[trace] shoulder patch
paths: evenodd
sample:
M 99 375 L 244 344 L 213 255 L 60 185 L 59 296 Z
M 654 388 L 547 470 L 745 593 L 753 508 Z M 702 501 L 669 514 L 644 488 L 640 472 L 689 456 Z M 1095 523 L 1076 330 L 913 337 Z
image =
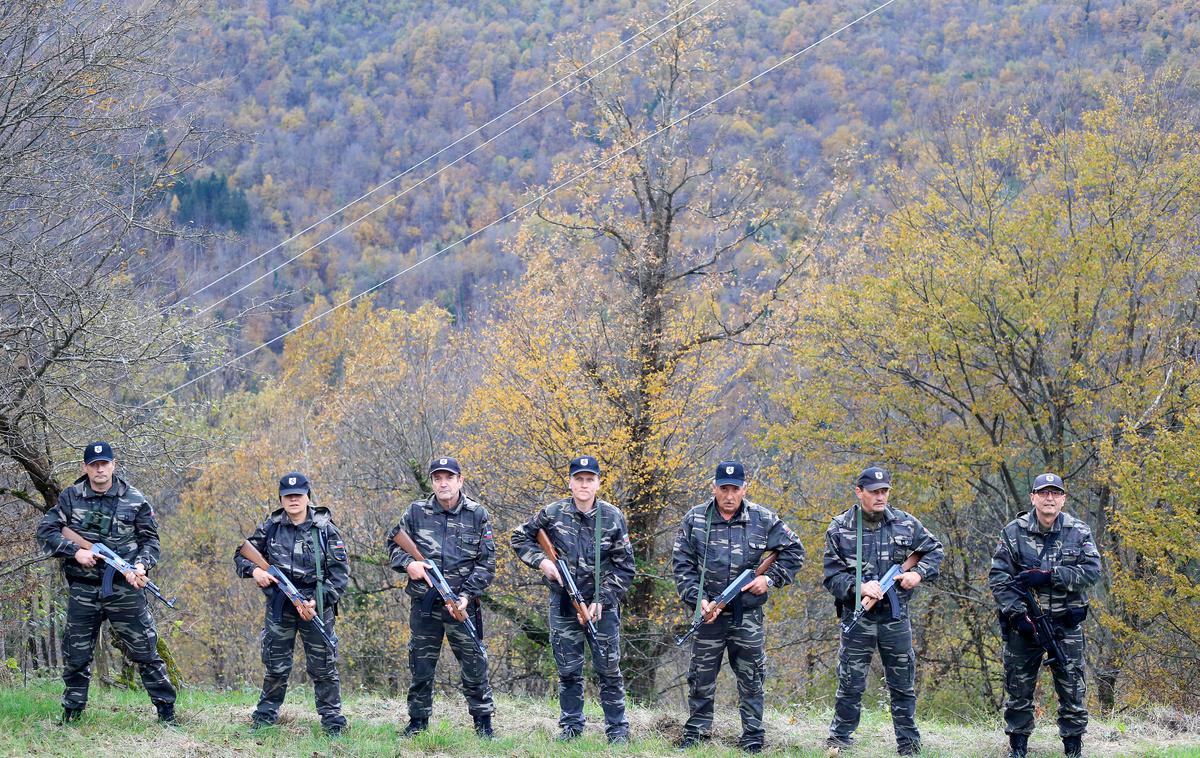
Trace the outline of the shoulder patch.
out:
M 346 562 L 348 559 L 344 541 L 340 538 L 331 541 L 330 549 L 335 559 L 336 560 Z

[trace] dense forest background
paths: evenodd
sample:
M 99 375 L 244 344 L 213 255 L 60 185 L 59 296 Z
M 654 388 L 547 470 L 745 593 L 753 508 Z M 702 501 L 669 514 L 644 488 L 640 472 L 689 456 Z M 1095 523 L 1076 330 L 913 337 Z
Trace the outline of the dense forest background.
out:
M 823 528 L 851 503 L 853 473 L 876 462 L 895 471 L 894 503 L 917 514 L 949 547 L 942 580 L 924 589 L 915 617 L 922 707 L 963 715 L 992 713 L 1002 699 L 999 642 L 985 576 L 998 528 L 1028 506 L 1028 482 L 1044 469 L 1061 472 L 1071 489 L 1067 508 L 1095 529 L 1107 568 L 1088 623 L 1090 696 L 1105 712 L 1160 704 L 1195 711 L 1200 662 L 1198 385 L 1200 12 L 1192 3 L 1125 0 L 896 2 L 804 51 L 878 5 L 864 2 L 382 2 L 17 3 L 0 12 L 4 112 L 0 117 L 0 340 L 0 545 L 0 656 L 9 679 L 55 670 L 62 622 L 62 581 L 32 543 L 33 524 L 77 473 L 80 444 L 110 438 L 126 474 L 154 500 L 165 544 L 158 583 L 180 595 L 182 610 L 160 615 L 164 641 L 184 682 L 233 686 L 258 679 L 259 592 L 232 573 L 233 549 L 273 507 L 278 474 L 303 469 L 347 536 L 355 577 L 338 618 L 345 683 L 392 692 L 405 688 L 406 602 L 386 565 L 383 538 L 406 504 L 427 490 L 422 463 L 434 454 L 455 454 L 502 534 L 565 490 L 565 461 L 585 451 L 607 468 L 602 495 L 629 514 L 640 573 L 624 613 L 626 673 L 639 700 L 683 702 L 686 659 L 669 642 L 686 615 L 669 580 L 669 547 L 682 512 L 707 496 L 712 464 L 724 456 L 747 460 L 753 498 L 776 509 L 803 535 L 810 562 L 770 606 L 768 695 L 780 702 L 831 700 L 837 638 L 831 601 L 819 586 Z M 537 579 L 499 539 L 499 575 L 485 606 L 495 685 L 509 692 L 549 693 L 553 669 Z M 100 678 L 133 681 L 110 650 Z M 696 113 L 706 103 L 781 61 L 779 69 Z

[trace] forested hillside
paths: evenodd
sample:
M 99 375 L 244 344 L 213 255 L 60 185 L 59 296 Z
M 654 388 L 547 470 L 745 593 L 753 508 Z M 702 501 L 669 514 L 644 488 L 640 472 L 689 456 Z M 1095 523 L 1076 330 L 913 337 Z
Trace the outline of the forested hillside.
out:
M 1195 541 L 1200 380 L 1200 12 L 1191 2 L 895 2 L 846 28 L 876 3 L 681 2 L 503 3 L 299 2 L 111 5 L 19 3 L 0 13 L 1 101 L 16 103 L 0 126 L 0 524 L 0 657 L 6 684 L 59 667 L 64 607 L 61 577 L 32 541 L 34 524 L 79 472 L 79 445 L 111 439 L 121 468 L 154 502 L 164 553 L 155 581 L 180 597 L 180 611 L 162 611 L 159 625 L 176 674 L 186 682 L 229 687 L 260 679 L 261 592 L 233 574 L 233 550 L 274 507 L 278 475 L 303 469 L 344 534 L 353 576 L 338 617 L 343 685 L 393 693 L 406 689 L 407 604 L 383 543 L 407 503 L 430 492 L 425 461 L 453 454 L 496 525 L 499 570 L 483 604 L 495 688 L 542 697 L 555 688 L 541 583 L 508 548 L 508 534 L 542 504 L 563 496 L 566 461 L 585 452 L 604 462 L 602 497 L 627 514 L 638 571 L 622 613 L 625 675 L 636 700 L 683 702 L 687 654 L 672 643 L 690 613 L 675 596 L 670 549 L 683 512 L 709 497 L 713 463 L 734 456 L 748 463 L 751 498 L 777 510 L 801 537 L 809 557 L 794 586 L 774 591 L 767 613 L 767 693 L 774 705 L 830 701 L 839 635 L 820 570 L 826 524 L 851 504 L 853 475 L 871 463 L 894 471 L 893 502 L 918 516 L 948 547 L 940 579 L 921 588 L 913 612 L 922 713 L 990 720 L 1003 700 L 1001 645 L 986 575 L 999 528 L 1029 505 L 1029 481 L 1050 469 L 1068 482 L 1067 510 L 1090 524 L 1105 564 L 1086 623 L 1090 704 L 1108 715 L 1149 708 L 1200 709 L 1200 542 Z M 452 167 L 453 161 L 572 86 L 578 89 Z M 99 681 L 133 681 L 111 649 L 99 662 Z M 566 84 L 492 124 L 487 122 L 562 77 Z M 696 108 L 782 61 L 780 68 L 700 112 Z
M 217 229 L 237 228 L 241 238 L 204 253 L 181 253 L 178 286 L 185 294 L 316 222 L 534 95 L 565 73 L 559 56 L 573 49 L 584 62 L 663 17 L 663 6 L 627 2 L 489 2 L 477 4 L 322 0 L 296 3 L 207 3 L 177 54 L 204 83 L 203 110 L 211 121 L 254 138 L 214 158 L 212 169 L 228 177 L 229 191 L 245 190 L 251 202 L 251 221 L 241 230 L 235 215 L 214 212 L 209 219 Z M 743 159 L 772 170 L 771 182 L 809 202 L 827 190 L 835 161 L 846 161 L 870 185 L 910 147 L 963 107 L 998 118 L 1019 108 L 1052 124 L 1070 122 L 1100 91 L 1131 71 L 1192 65 L 1200 45 L 1200 27 L 1189 3 L 1112 0 L 1072 2 L 899 2 L 717 105 L 707 127 L 726 166 Z M 360 290 L 498 218 L 547 182 L 556 163 L 577 159 L 589 144 L 589 132 L 571 128 L 595 120 L 587 98 L 573 92 L 534 117 L 233 300 L 221 312 L 298 287 L 308 293 L 253 333 L 267 336 L 295 320 L 306 299 L 341 287 Z M 878 4 L 831 2 L 704 2 L 680 4 L 687 15 L 711 5 L 701 18 L 714 30 L 711 67 L 689 105 L 698 105 L 815 41 Z M 488 310 L 488 288 L 521 268 L 503 246 L 512 224 L 498 227 L 382 291 L 380 304 L 434 300 L 464 319 Z M 577 80 L 569 80 L 261 261 L 205 293 L 199 303 L 227 293 L 425 178 L 566 90 Z M 645 73 L 632 66 L 625 81 L 634 94 Z M 872 205 L 884 205 L 876 187 L 867 197 Z

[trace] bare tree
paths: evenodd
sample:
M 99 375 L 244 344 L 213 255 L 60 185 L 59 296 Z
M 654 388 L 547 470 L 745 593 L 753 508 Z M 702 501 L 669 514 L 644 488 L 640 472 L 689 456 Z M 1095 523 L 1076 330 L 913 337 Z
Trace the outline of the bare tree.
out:
M 197 411 L 175 402 L 148 407 L 145 401 L 163 392 L 216 349 L 215 326 L 154 302 L 151 293 L 171 237 L 166 200 L 176 177 L 200 163 L 227 140 L 224 135 L 200 130 L 187 115 L 186 86 L 172 74 L 172 42 L 189 11 L 187 3 L 157 1 L 99 4 L 78 0 L 14 0 L 0 4 L 0 519 L 20 537 L 2 545 L 11 570 L 0 578 L 6 611 L 51 620 L 55 616 L 33 607 L 46 601 L 22 568 L 34 560 L 33 522 L 54 503 L 78 462 L 80 446 L 92 438 L 112 439 L 124 464 L 156 472 L 181 471 L 203 448 L 203 435 L 192 431 Z M 55 664 L 53 623 L 39 641 L 36 630 L 24 645 L 33 664 Z

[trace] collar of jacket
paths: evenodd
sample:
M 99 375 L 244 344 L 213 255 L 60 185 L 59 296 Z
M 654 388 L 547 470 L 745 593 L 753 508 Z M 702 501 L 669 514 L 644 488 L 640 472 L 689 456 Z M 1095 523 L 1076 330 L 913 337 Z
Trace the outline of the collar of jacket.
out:
M 310 520 L 315 527 L 322 528 L 327 527 L 332 520 L 332 513 L 327 507 L 321 506 L 316 506 L 309 504 L 309 517 L 306 521 Z M 282 506 L 271 513 L 270 518 L 277 521 L 281 524 L 292 524 L 288 516 Z M 295 526 L 302 526 L 304 522 Z
M 576 505 L 573 497 L 564 499 L 563 512 L 577 515 L 583 518 L 593 517 L 596 512 L 606 504 L 606 502 L 598 498 L 594 501 L 593 508 L 586 512 L 580 511 Z
M 855 512 L 862 506 L 856 504 L 840 515 L 836 519 L 841 526 L 854 529 Z M 888 523 L 898 520 L 901 516 L 890 504 L 885 507 L 883 521 Z M 865 518 L 864 524 L 869 523 Z
M 1023 520 L 1022 527 L 1027 531 L 1034 534 L 1048 534 L 1062 531 L 1066 527 L 1071 525 L 1068 521 L 1069 515 L 1064 511 L 1060 512 L 1049 530 L 1043 531 L 1034 511 L 1024 512 L 1017 517 L 1019 521 Z
M 717 505 L 715 498 L 711 499 L 707 507 L 713 509 L 713 524 L 726 523 L 734 523 L 739 522 L 744 523 L 750 521 L 750 509 L 755 504 L 747 498 L 744 497 L 733 517 L 728 522 L 723 518 Z
M 113 496 L 120 497 L 124 496 L 129 489 L 128 483 L 121 478 L 115 475 L 113 477 L 113 483 L 109 490 L 102 494 L 95 492 L 91 489 L 86 475 L 82 475 L 71 485 L 75 490 L 77 495 L 86 499 L 109 496 Z
M 445 509 L 437 500 L 436 495 L 431 494 L 423 503 L 423 508 L 428 515 L 435 515 L 441 513 L 445 513 L 451 515 L 458 515 L 463 509 L 470 510 L 474 510 L 476 505 L 473 501 L 464 494 L 460 492 L 459 498 L 456 504 L 449 510 Z

